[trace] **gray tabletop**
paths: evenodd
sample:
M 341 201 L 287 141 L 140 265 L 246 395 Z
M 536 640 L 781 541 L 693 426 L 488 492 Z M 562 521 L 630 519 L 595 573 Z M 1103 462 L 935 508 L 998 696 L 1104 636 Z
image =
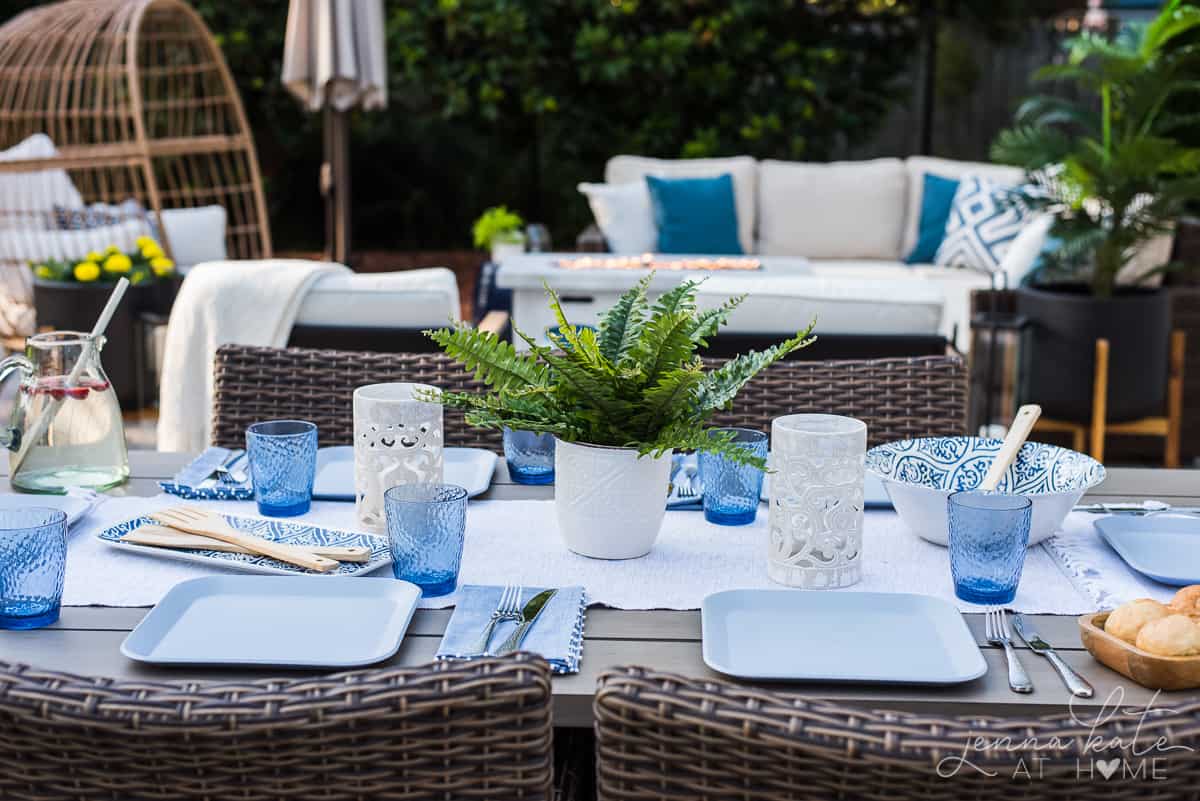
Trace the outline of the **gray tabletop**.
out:
M 589 611 L 580 673 L 554 678 L 554 715 L 558 726 L 587 727 L 592 723 L 591 703 L 598 674 L 616 666 L 638 664 L 692 676 L 719 676 L 704 665 L 701 656 L 699 611 L 630 611 L 594 608 Z M 130 661 L 118 652 L 121 641 L 146 613 L 146 608 L 65 607 L 57 625 L 32 632 L 0 632 L 0 659 L 81 674 L 131 678 L 231 679 L 269 675 L 266 671 L 157 668 Z M 966 618 L 990 668 L 984 678 L 952 687 L 926 687 L 807 684 L 774 685 L 777 689 L 864 705 L 905 710 L 993 715 L 1065 713 L 1068 694 L 1047 661 L 1022 648 L 1023 661 L 1037 689 L 1030 695 L 1016 695 L 1008 689 L 1002 651 L 984 643 L 981 616 L 968 614 Z M 1122 703 L 1141 706 L 1150 702 L 1153 695 L 1094 661 L 1081 645 L 1074 616 L 1034 615 L 1044 637 L 1097 689 L 1093 700 L 1074 703 L 1075 708 L 1111 706 L 1116 688 L 1123 688 Z M 1140 500 L 1149 497 L 1177 505 L 1200 504 L 1200 471 L 1110 469 L 1108 480 L 1087 497 L 1094 501 Z M 432 660 L 451 611 L 422 610 L 417 613 L 402 646 L 391 664 L 414 665 Z M 190 457 L 184 453 L 131 452 L 132 479 L 111 494 L 145 496 L 158 493 L 157 480 L 173 475 Z M 552 498 L 553 488 L 515 485 L 500 460 L 487 500 Z M 1155 704 L 1157 708 L 1172 706 L 1195 693 L 1164 693 Z

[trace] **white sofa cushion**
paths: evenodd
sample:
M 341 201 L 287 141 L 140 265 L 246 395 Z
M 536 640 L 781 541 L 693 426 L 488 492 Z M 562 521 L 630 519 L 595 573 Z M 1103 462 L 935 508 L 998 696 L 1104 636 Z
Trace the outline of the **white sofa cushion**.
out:
M 162 221 L 173 258 L 179 267 L 184 270 L 202 262 L 227 260 L 226 237 L 227 214 L 226 209 L 218 204 L 200 207 L 164 209 L 162 213 Z
M 612 252 L 620 254 L 640 254 L 657 250 L 657 232 L 648 188 L 644 179 L 620 184 L 580 183 L 577 187 L 587 198 L 595 220 Z
M 752 157 L 746 156 L 705 159 L 659 159 L 628 155 L 617 155 L 606 163 L 605 179 L 608 184 L 621 184 L 633 182 L 643 182 L 646 175 L 669 178 L 713 177 L 726 173 L 730 174 L 733 182 L 740 244 L 745 253 L 754 253 L 755 239 L 758 165 Z
M 886 158 L 877 160 L 821 164 L 765 160 L 760 163 L 759 182 L 759 221 L 758 252 L 766 256 L 800 256 L 819 259 L 866 259 L 899 260 L 905 221 L 905 206 L 909 180 L 903 161 Z
M 0 174 L 0 209 L 7 213 L 0 216 L 0 228 L 52 227 L 52 212 L 55 206 L 78 208 L 83 206 L 82 197 L 64 169 L 47 169 L 27 172 Z M 23 161 L 55 158 L 59 154 L 51 139 L 46 134 L 36 133 L 10 148 L 0 152 L 0 161 Z M 13 214 L 13 212 L 31 212 L 36 214 Z
M 902 256 L 907 256 L 916 244 L 920 217 L 924 174 L 930 173 L 949 179 L 959 180 L 967 175 L 972 174 L 991 179 L 996 182 L 1015 186 L 1024 182 L 1024 171 L 1016 167 L 986 163 L 962 161 L 922 156 L 906 158 L 905 167 L 909 174 L 904 233 L 900 249 Z
M 318 325 L 336 327 L 439 327 L 461 318 L 458 288 L 454 272 L 442 267 L 386 273 L 335 273 L 322 278 L 308 291 L 299 308 L 296 324 Z
M 90 252 L 101 252 L 110 245 L 115 245 L 123 251 L 135 251 L 137 237 L 151 235 L 151 228 L 146 220 L 134 218 L 117 224 L 76 230 L 41 230 L 33 228 L 0 230 L 0 260 L 21 263 L 27 261 L 59 260 L 64 261 L 80 260 Z

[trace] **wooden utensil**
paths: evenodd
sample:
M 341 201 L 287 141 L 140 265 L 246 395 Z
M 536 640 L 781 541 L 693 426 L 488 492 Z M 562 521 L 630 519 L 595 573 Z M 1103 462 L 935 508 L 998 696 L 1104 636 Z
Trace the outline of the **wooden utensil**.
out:
M 1032 430 L 1042 411 L 1040 405 L 1028 404 L 1019 408 L 1000 449 L 977 490 L 984 491 L 993 491 L 1015 459 Z
M 1104 625 L 1111 611 L 1084 615 L 1078 618 L 1082 643 L 1096 660 L 1140 685 L 1151 689 L 1168 690 L 1194 689 L 1200 686 L 1200 656 L 1163 656 L 1149 653 L 1104 631 Z
M 268 556 L 283 562 L 318 572 L 328 572 L 337 568 L 338 562 L 300 547 L 278 543 L 241 532 L 231 527 L 220 515 L 186 507 L 176 507 L 164 511 L 152 513 L 149 517 L 162 525 L 185 532 L 205 536 L 245 548 L 252 553 Z
M 253 553 L 241 546 L 200 535 L 187 533 L 163 526 L 142 526 L 127 533 L 121 538 L 122 542 L 173 549 L 196 550 L 206 550 L 229 553 Z M 310 553 L 348 563 L 369 563 L 371 555 L 370 548 L 351 546 L 313 546 L 304 548 Z

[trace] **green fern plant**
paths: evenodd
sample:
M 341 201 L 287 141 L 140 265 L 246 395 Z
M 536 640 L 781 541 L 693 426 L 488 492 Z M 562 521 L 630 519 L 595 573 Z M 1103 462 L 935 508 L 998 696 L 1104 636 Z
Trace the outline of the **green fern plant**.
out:
M 673 449 L 721 453 L 738 462 L 765 468 L 765 463 L 732 444 L 727 437 L 711 436 L 708 421 L 716 410 L 727 407 L 744 385 L 763 368 L 812 342 L 812 325 L 770 348 L 741 355 L 712 370 L 706 370 L 697 352 L 724 323 L 746 296 L 734 298 L 716 308 L 699 310 L 695 301 L 699 282 L 686 280 L 651 304 L 647 296 L 650 275 L 628 290 L 602 318 L 598 330 L 571 325 L 554 290 L 546 289 L 559 327 L 548 335 L 553 347 L 542 346 L 518 329 L 517 334 L 529 347 L 524 353 L 491 334 L 463 325 L 425 332 L 449 355 L 461 363 L 490 389 L 485 393 L 443 393 L 439 398 L 444 405 L 466 409 L 468 423 L 482 427 L 515 429 L 551 433 L 564 440 L 597 445 L 636 448 L 640 454 L 658 456 Z

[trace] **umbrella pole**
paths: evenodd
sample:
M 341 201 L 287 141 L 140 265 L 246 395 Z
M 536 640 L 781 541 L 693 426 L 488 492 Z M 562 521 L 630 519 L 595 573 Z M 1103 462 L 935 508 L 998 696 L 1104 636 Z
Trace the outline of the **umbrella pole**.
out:
M 349 266 L 351 237 L 350 202 L 351 184 L 349 142 L 349 112 L 337 111 L 326 105 L 324 112 L 323 136 L 324 150 L 324 163 L 322 167 L 322 190 L 325 200 L 325 253 L 327 259 Z

